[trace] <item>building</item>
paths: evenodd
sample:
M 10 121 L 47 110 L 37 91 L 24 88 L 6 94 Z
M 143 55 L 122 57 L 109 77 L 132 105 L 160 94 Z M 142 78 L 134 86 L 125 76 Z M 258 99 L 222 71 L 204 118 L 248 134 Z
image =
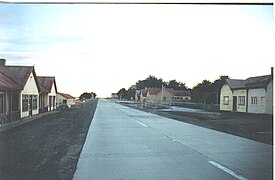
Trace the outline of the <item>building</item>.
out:
M 0 59 L 0 124 L 11 122 L 18 119 L 38 114 L 39 112 L 39 95 L 40 89 L 38 85 L 38 80 L 33 66 L 6 66 L 6 59 Z
M 170 104 L 173 102 L 179 102 L 190 101 L 191 99 L 191 92 L 188 90 L 175 90 L 172 88 L 168 88 L 165 87 L 161 88 L 149 88 L 147 89 L 146 100 L 148 103 L 159 104 Z
M 191 92 L 188 90 L 174 90 L 174 96 L 172 97 L 172 101 L 175 102 L 183 102 L 190 101 L 191 99 Z
M 75 97 L 72 96 L 68 94 L 58 92 L 57 95 L 57 105 L 61 105 L 64 104 L 68 106 L 69 107 L 70 107 L 76 104 L 76 100 Z
M 146 101 L 147 93 L 147 87 L 146 89 L 136 90 L 135 97 L 135 101 L 140 102 L 145 102 Z
M 38 83 L 40 88 L 39 105 L 39 112 L 44 112 L 51 111 L 55 109 L 56 109 L 56 104 L 57 104 L 56 100 L 57 92 L 57 88 L 56 84 L 55 77 L 42 76 L 38 76 Z
M 258 76 L 249 78 L 244 80 L 230 79 L 226 79 L 225 84 L 221 87 L 220 100 L 220 110 L 226 111 L 241 112 L 253 113 L 266 114 L 273 114 L 273 67 L 270 75 Z

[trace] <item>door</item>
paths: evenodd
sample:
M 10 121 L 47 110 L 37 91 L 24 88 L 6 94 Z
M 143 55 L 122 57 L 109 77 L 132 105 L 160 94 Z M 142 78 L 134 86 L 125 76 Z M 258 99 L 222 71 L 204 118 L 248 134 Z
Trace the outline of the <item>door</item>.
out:
M 236 112 L 237 110 L 237 96 L 233 96 L 233 111 Z
M 260 109 L 261 113 L 265 113 L 264 114 L 266 113 L 265 110 L 266 98 L 265 97 L 261 97 L 261 102 Z
M 29 97 L 29 116 L 32 116 L 32 112 L 33 106 L 32 107 L 33 103 L 32 105 L 33 97 L 31 94 Z

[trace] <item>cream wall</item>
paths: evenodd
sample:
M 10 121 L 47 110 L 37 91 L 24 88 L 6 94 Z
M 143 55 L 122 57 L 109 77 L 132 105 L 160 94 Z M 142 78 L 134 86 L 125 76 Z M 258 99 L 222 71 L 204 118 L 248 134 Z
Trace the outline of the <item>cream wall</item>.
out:
M 220 110 L 227 111 L 232 111 L 233 109 L 233 99 L 232 92 L 230 88 L 227 84 L 226 84 L 222 86 L 220 96 Z M 228 96 L 229 98 L 229 104 L 227 105 L 224 104 L 224 96 Z
M 239 89 L 241 90 L 233 90 L 233 94 L 231 95 L 236 96 L 237 96 L 237 112 L 246 112 L 246 107 L 247 99 L 246 95 L 247 97 L 246 93 L 247 91 L 243 89 Z M 245 104 L 243 105 L 239 105 L 239 96 L 245 96 Z M 233 103 L 233 96 L 232 98 L 232 105 Z
M 266 110 L 266 100 L 263 105 L 261 99 L 262 98 L 266 98 L 266 90 L 263 88 L 260 88 L 256 89 L 249 89 L 248 92 L 248 112 L 251 113 L 261 113 L 265 114 Z M 257 104 L 252 104 L 251 96 L 252 97 L 257 97 Z
M 233 90 L 233 93 L 231 90 L 229 86 L 230 85 L 224 84 L 221 89 L 220 100 L 220 110 L 227 111 L 233 111 L 233 96 L 236 96 L 237 98 L 237 102 L 236 111 L 239 112 L 246 112 L 246 105 L 247 97 L 246 92 L 248 92 L 244 89 L 241 89 Z M 240 96 L 244 96 L 245 98 L 245 104 L 243 105 L 239 105 L 239 98 Z M 227 105 L 224 104 L 224 96 L 228 96 L 229 98 L 229 104 Z
M 56 96 L 57 93 L 53 82 L 51 89 L 51 91 L 48 95 L 48 111 L 56 109 L 57 99 L 57 94 Z M 51 109 L 50 107 L 50 103 L 49 105 L 50 100 L 49 102 L 50 95 L 51 96 L 55 97 L 55 102 L 51 102 L 55 104 L 51 105 Z
M 34 115 L 39 113 L 39 93 L 37 85 L 35 81 L 33 73 L 31 73 L 20 96 L 21 97 L 20 100 L 21 103 L 20 104 L 21 118 L 29 116 L 29 111 L 25 112 L 22 112 L 22 95 L 37 95 L 37 109 L 32 111 L 33 116 Z
M 149 92 L 147 95 L 147 102 L 156 104 L 160 104 L 161 102 L 164 103 L 171 103 L 172 101 L 172 96 L 168 91 L 164 90 L 163 89 L 163 94 L 161 90 L 158 94 L 154 95 L 149 95 Z M 165 101 L 161 99 L 163 98 L 165 97 Z

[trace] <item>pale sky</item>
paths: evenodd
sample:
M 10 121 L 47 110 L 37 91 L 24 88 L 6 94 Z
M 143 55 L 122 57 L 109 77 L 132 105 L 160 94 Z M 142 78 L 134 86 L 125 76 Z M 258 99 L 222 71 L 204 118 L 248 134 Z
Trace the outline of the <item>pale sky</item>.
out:
M 107 97 L 123 88 L 127 89 L 138 81 L 153 75 L 166 81 L 175 79 L 184 83 L 191 88 L 205 79 L 213 81 L 221 75 L 227 75 L 235 79 L 245 79 L 249 77 L 270 74 L 270 67 L 274 65 L 274 31 L 273 6 L 253 5 L 197 5 L 175 4 L 59 4 L 41 5 L 37 4 L 0 4 L 0 58 L 5 58 L 7 65 L 35 65 L 36 74 L 40 76 L 55 76 L 59 92 L 67 93 L 77 97 L 84 92 L 94 92 L 101 97 Z

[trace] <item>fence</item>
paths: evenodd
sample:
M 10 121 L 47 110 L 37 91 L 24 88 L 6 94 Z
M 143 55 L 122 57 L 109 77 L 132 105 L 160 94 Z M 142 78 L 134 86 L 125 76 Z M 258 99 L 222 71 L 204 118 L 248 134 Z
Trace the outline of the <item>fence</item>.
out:
M 197 109 L 202 109 L 212 111 L 219 111 L 220 105 L 218 104 L 210 104 L 198 103 L 182 102 L 174 102 L 170 105 L 183 107 Z

